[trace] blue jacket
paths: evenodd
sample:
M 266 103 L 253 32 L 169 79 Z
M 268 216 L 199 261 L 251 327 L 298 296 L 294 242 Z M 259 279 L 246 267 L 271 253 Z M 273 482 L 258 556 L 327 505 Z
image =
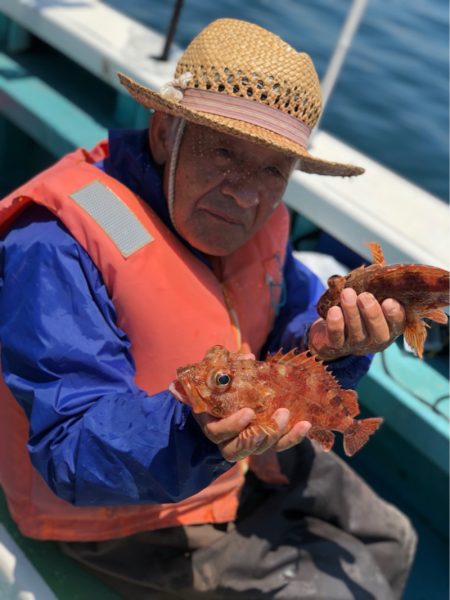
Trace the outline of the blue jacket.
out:
M 76 505 L 98 505 L 175 502 L 196 493 L 229 468 L 215 445 L 202 434 L 188 407 L 180 403 L 167 391 L 149 396 L 134 384 L 134 367 L 127 335 L 117 327 L 114 307 L 109 298 L 100 274 L 87 254 L 55 217 L 43 208 L 34 206 L 21 215 L 0 242 L 0 332 L 3 371 L 6 382 L 27 414 L 30 424 L 29 450 L 32 462 L 57 495 Z M 142 197 L 172 230 L 158 169 L 150 157 L 146 131 L 113 131 L 110 135 L 110 157 L 96 166 L 119 180 Z M 289 247 L 284 268 L 284 302 L 265 347 L 267 351 L 303 347 L 309 326 L 317 317 L 314 305 L 324 289 L 316 276 L 294 259 Z M 344 387 L 353 387 L 370 366 L 369 357 L 347 357 L 331 364 L 331 368 Z M 190 248 L 203 262 L 208 260 L 195 249 Z

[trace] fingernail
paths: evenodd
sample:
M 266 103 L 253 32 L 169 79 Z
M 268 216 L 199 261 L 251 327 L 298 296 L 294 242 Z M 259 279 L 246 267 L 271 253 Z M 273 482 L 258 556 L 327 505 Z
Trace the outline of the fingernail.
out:
M 374 305 L 375 301 L 375 297 L 370 293 L 366 292 L 361 294 L 360 295 L 358 299 L 366 309 Z
M 329 319 L 336 321 L 340 319 L 342 315 L 341 309 L 336 306 L 334 306 L 329 309 L 327 317 Z
M 305 423 L 302 423 L 301 432 L 301 434 L 304 438 L 310 430 L 312 426 L 311 423 L 307 422 L 303 422 Z
M 353 303 L 355 299 L 356 295 L 356 292 L 351 288 L 346 288 L 342 291 L 341 296 L 342 300 L 346 303 Z
M 274 416 L 274 420 L 275 420 L 277 424 L 279 429 L 284 429 L 287 425 L 289 420 L 290 414 L 288 410 L 286 409 L 280 409 Z
M 398 310 L 399 308 L 399 304 L 396 300 L 392 299 L 386 299 L 383 303 L 383 308 L 386 314 L 390 316 L 395 314 Z
M 251 442 L 252 440 L 252 446 L 257 446 L 264 441 L 266 437 L 267 437 L 265 433 L 260 433 L 252 437 Z

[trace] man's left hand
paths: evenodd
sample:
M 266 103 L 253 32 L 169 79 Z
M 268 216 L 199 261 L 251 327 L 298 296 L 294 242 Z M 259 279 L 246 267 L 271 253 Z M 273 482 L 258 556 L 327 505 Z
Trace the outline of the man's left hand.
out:
M 403 307 L 395 300 L 391 298 L 385 300 L 380 304 L 371 293 L 365 292 L 358 295 L 352 288 L 346 288 L 341 292 L 340 306 L 335 306 L 330 308 L 325 319 L 319 319 L 312 324 L 309 335 L 309 350 L 323 360 L 333 360 L 350 354 L 359 355 L 378 352 L 385 349 L 403 332 L 405 324 L 405 312 Z

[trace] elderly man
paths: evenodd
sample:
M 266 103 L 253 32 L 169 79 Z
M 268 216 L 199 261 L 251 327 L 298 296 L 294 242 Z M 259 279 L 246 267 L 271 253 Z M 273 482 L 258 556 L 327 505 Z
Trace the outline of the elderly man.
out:
M 322 289 L 318 279 L 292 257 L 288 242 L 288 213 L 281 201 L 290 174 L 295 168 L 326 175 L 358 175 L 361 169 L 312 157 L 306 149 L 308 135 L 320 112 L 319 84 L 312 62 L 266 30 L 242 21 L 218 20 L 196 37 L 179 61 L 175 79 L 158 94 L 121 75 L 122 82 L 139 102 L 155 110 L 148 131 L 117 131 L 91 152 L 75 151 L 2 201 L 2 285 L 0 295 L 3 382 L 0 397 L 0 438 L 7 449 L 0 456 L 0 479 L 11 513 L 25 536 L 60 541 L 63 550 L 128 598 L 276 598 L 289 599 L 400 598 L 412 560 L 416 538 L 405 516 L 381 500 L 334 453 L 325 453 L 305 439 L 311 424 L 302 421 L 288 428 L 289 411 L 282 407 L 273 415 L 279 430 L 271 435 L 249 438 L 244 433 L 255 413 L 247 407 L 223 420 L 204 414 L 196 416 L 168 390 L 177 368 L 200 359 L 211 345 L 221 344 L 244 355 L 294 348 L 307 349 L 323 358 L 344 387 L 354 386 L 371 364 L 367 355 L 387 346 L 403 329 L 404 311 L 393 298 L 380 304 L 370 295 L 344 290 L 340 307 L 330 309 L 325 320 L 316 318 L 315 305 Z

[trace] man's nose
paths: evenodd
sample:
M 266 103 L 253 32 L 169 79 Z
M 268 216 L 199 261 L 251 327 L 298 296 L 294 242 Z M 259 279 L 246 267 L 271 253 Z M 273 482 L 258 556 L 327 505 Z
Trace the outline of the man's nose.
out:
M 255 181 L 251 178 L 237 177 L 228 179 L 223 184 L 221 190 L 223 194 L 232 198 L 240 208 L 246 209 L 258 206 L 260 202 L 260 198 L 259 187 Z

